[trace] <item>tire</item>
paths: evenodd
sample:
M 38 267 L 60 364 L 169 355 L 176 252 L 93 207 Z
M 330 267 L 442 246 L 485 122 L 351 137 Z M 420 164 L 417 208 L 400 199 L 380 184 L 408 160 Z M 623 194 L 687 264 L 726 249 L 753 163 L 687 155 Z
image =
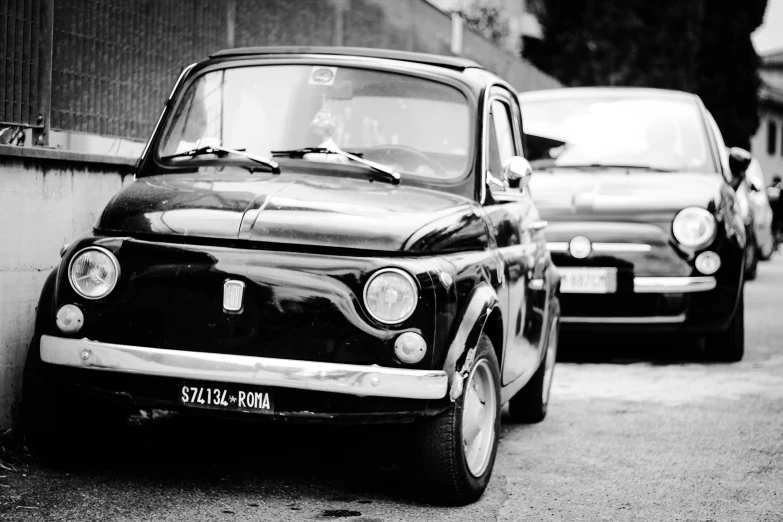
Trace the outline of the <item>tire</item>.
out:
M 559 303 L 555 303 L 555 318 L 552 322 L 546 341 L 546 351 L 537 371 L 527 384 L 512 397 L 509 403 L 509 415 L 512 421 L 524 423 L 537 423 L 543 421 L 546 416 L 555 367 L 559 340 Z
M 479 341 L 473 365 L 466 379 L 463 392 L 448 409 L 435 417 L 422 419 L 415 424 L 417 443 L 419 448 L 422 483 L 431 501 L 451 505 L 466 505 L 479 499 L 489 483 L 497 451 L 500 427 L 500 370 L 492 343 L 486 335 L 482 334 Z M 466 421 L 471 414 L 480 429 L 475 435 L 471 446 L 466 447 L 468 443 L 464 441 L 471 423 Z
M 47 465 L 65 469 L 79 468 L 97 462 L 110 451 L 111 442 L 126 419 L 124 412 L 99 408 L 95 405 L 89 404 L 84 399 L 57 387 L 44 373 L 43 363 L 40 359 L 39 340 L 36 336 L 30 343 L 23 374 L 21 413 L 21 424 L 25 443 L 30 453 Z
M 705 348 L 708 356 L 713 360 L 723 362 L 737 362 L 743 359 L 744 353 L 744 290 L 740 290 L 740 296 L 736 311 L 727 329 L 723 331 L 707 336 Z
M 756 279 L 758 262 L 757 248 L 755 235 L 751 233 L 748 236 L 748 244 L 746 248 L 745 276 L 745 280 L 750 281 Z

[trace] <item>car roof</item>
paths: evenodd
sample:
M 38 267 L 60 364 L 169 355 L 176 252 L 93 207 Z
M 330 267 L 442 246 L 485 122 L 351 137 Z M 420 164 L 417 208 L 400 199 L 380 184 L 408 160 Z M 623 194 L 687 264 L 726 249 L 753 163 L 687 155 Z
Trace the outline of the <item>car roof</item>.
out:
M 676 99 L 694 101 L 699 99 L 697 95 L 682 91 L 642 87 L 567 87 L 563 88 L 523 92 L 519 93 L 520 102 L 577 99 L 581 99 L 598 97 L 624 99 L 641 98 Z
M 460 71 L 470 68 L 484 69 L 478 63 L 464 58 L 441 55 L 383 49 L 353 47 L 269 46 L 271 47 L 250 47 L 226 49 L 211 54 L 209 58 L 242 57 L 247 57 L 275 55 L 327 55 L 352 56 L 417 63 L 447 68 Z

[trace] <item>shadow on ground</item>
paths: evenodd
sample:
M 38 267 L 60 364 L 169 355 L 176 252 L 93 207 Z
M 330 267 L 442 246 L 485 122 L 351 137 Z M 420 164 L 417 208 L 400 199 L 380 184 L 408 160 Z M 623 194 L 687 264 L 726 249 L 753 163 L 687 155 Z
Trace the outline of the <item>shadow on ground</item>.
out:
M 710 363 L 709 359 L 705 354 L 701 339 L 695 336 L 667 334 L 630 334 L 584 333 L 562 332 L 558 354 L 558 362 L 579 363 L 595 363 L 618 364 L 647 363 L 654 365 L 674 365 L 686 363 Z
M 216 498 L 246 498 L 248 507 L 256 507 L 253 502 L 281 504 L 280 508 L 294 512 L 314 502 L 329 507 L 336 503 L 352 509 L 324 510 L 321 516 L 328 518 L 357 516 L 363 505 L 380 502 L 424 507 L 429 505 L 419 489 L 421 485 L 416 479 L 411 430 L 405 425 L 350 425 L 346 426 L 247 422 L 166 414 L 153 420 L 134 417 L 108 440 L 87 440 L 73 451 L 78 453 L 76 466 L 51 467 L 35 460 L 17 444 L 13 452 L 5 454 L 7 464 L 14 467 L 18 477 L 26 472 L 28 486 L 20 498 L 4 506 L 0 501 L 0 520 L 4 510 L 11 511 L 20 505 L 37 506 L 38 513 L 52 513 L 86 493 L 98 491 L 107 498 L 142 495 L 156 497 L 139 499 L 138 505 L 159 504 L 175 497 Z

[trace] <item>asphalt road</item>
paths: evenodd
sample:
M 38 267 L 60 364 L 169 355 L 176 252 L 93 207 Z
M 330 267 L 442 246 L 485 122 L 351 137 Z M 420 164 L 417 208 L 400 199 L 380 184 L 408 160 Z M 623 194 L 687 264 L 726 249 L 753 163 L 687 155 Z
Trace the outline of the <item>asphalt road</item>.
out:
M 463 508 L 435 507 L 424 502 L 411 479 L 404 432 L 393 427 L 334 428 L 315 426 L 249 428 L 232 424 L 212 425 L 174 420 L 142 423 L 109 443 L 115 456 L 71 473 L 41 467 L 16 450 L 0 454 L 13 469 L 0 469 L 0 521 L 155 521 L 342 520 L 363 521 L 632 521 L 783 521 L 783 252 L 771 261 L 760 265 L 758 279 L 746 285 L 746 356 L 740 364 L 710 364 L 703 359 L 697 343 L 673 338 L 572 339 L 556 371 L 549 415 L 541 425 L 523 426 L 503 422 L 501 446 L 490 487 L 481 501 Z M 72 450 L 88 457 L 95 453 L 95 441 L 88 440 Z

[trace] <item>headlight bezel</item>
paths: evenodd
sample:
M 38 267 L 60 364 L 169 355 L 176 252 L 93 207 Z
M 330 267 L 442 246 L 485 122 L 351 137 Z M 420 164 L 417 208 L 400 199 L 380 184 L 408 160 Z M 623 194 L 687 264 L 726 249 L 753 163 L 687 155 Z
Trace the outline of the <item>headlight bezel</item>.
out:
M 699 207 L 686 207 L 678 212 L 672 222 L 672 234 L 675 240 L 683 247 L 695 250 L 703 249 L 712 244 L 715 239 L 717 232 L 717 221 L 714 215 L 706 209 Z M 678 234 L 678 221 L 685 219 L 689 219 L 687 215 L 695 215 L 700 217 L 700 219 L 704 219 L 704 223 L 708 224 L 707 228 L 709 232 L 700 237 L 698 242 L 692 241 L 684 241 L 680 234 Z
M 378 270 L 372 274 L 364 285 L 363 294 L 364 307 L 369 315 L 377 322 L 387 325 L 396 325 L 401 324 L 411 318 L 417 309 L 420 294 L 418 284 L 415 278 L 409 273 L 401 268 L 383 268 Z M 400 319 L 388 320 L 378 316 L 371 306 L 368 294 L 371 285 L 378 277 L 389 273 L 394 273 L 403 277 L 411 287 L 413 292 L 413 305 L 407 315 Z
M 73 255 L 69 261 L 67 269 L 67 274 L 69 283 L 74 292 L 82 298 L 92 301 L 95 301 L 103 299 L 110 295 L 119 282 L 121 275 L 121 268 L 119 262 L 114 254 L 109 250 L 103 247 L 95 245 L 91 245 L 83 248 Z M 91 296 L 83 292 L 75 282 L 73 271 L 74 264 L 77 259 L 88 251 L 97 251 L 107 256 L 114 268 L 116 273 L 116 277 L 112 285 L 106 292 L 99 296 Z

